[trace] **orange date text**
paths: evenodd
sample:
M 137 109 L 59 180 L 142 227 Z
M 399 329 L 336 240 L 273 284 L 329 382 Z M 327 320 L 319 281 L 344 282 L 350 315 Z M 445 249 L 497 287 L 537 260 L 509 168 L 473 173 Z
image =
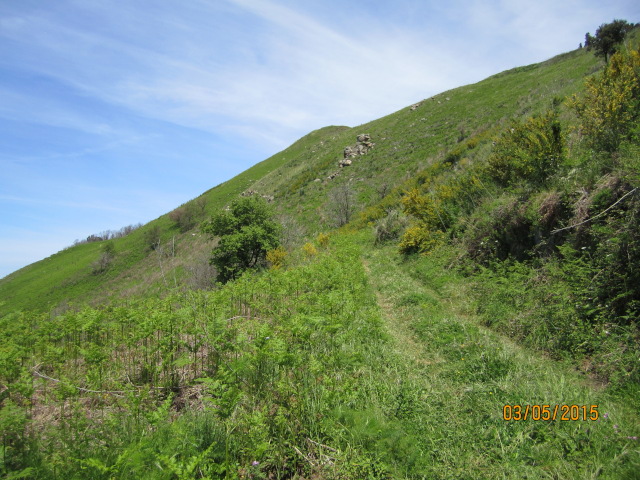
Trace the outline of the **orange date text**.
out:
M 599 419 L 598 405 L 557 405 L 540 404 L 526 405 L 513 404 L 515 405 L 503 405 L 503 420 L 508 421 L 525 421 L 529 420 L 538 421 L 549 421 L 553 420 L 568 421 L 595 421 Z

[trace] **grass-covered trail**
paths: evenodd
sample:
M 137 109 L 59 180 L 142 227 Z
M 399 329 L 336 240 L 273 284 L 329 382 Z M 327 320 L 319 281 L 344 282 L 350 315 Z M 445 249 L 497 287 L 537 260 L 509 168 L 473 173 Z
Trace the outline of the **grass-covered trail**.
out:
M 637 414 L 565 365 L 551 360 L 536 352 L 526 351 L 506 338 L 479 325 L 471 312 L 464 290 L 464 280 L 435 263 L 429 257 L 404 261 L 391 248 L 369 249 L 363 259 L 365 270 L 375 293 L 387 329 L 394 341 L 398 356 L 411 374 L 404 380 L 422 392 L 423 408 L 417 409 L 410 420 L 430 450 L 434 478 L 612 478 L 640 478 L 640 448 L 636 437 L 640 431 L 640 423 Z M 527 419 L 505 421 L 502 414 L 504 405 L 549 405 L 549 410 L 530 410 Z M 563 405 L 577 405 L 580 420 L 560 420 Z M 532 420 L 530 415 L 552 415 L 557 404 L 556 420 Z M 583 420 L 584 405 L 588 416 L 598 416 L 597 421 Z M 507 414 L 516 415 L 516 411 L 508 409 Z

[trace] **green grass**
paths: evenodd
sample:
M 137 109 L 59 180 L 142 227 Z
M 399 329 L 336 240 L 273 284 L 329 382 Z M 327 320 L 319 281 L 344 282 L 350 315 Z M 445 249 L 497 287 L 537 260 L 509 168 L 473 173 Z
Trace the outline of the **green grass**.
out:
M 523 478 L 632 478 L 640 461 L 637 441 L 632 440 L 640 428 L 637 410 L 588 382 L 569 367 L 523 349 L 510 340 L 483 327 L 472 311 L 462 277 L 442 265 L 447 256 L 401 259 L 392 247 L 372 248 L 370 233 L 366 232 L 333 234 L 328 247 L 318 247 L 317 254 L 295 251 L 289 269 L 247 275 L 215 291 L 174 293 L 163 299 L 138 300 L 122 307 L 87 308 L 52 318 L 30 314 L 2 318 L 1 382 L 5 385 L 0 421 L 4 427 L 1 471 L 6 474 L 21 472 L 33 478 L 310 478 Z M 504 421 L 503 405 L 598 405 L 599 421 Z
M 387 326 L 410 372 L 408 381 L 421 393 L 422 412 L 412 421 L 433 460 L 428 478 L 581 478 L 633 478 L 640 461 L 640 451 L 636 440 L 630 440 L 640 428 L 637 411 L 623 400 L 613 397 L 599 386 L 588 381 L 569 366 L 558 363 L 522 348 L 509 339 L 483 327 L 481 318 L 472 315 L 465 280 L 430 256 L 404 262 L 391 248 L 370 251 L 365 256 L 370 280 L 377 294 Z M 600 418 L 596 421 L 505 421 L 502 414 L 504 405 L 546 405 L 597 405 Z
M 476 84 L 458 88 L 426 100 L 414 112 L 408 108 L 355 128 L 328 127 L 312 132 L 281 152 L 202 194 L 207 200 L 206 214 L 210 215 L 222 208 L 243 191 L 253 190 L 266 195 L 274 195 L 276 210 L 294 219 L 311 235 L 334 226 L 327 210 L 328 197 L 332 189 L 349 182 L 354 189 L 360 209 L 379 201 L 378 191 L 383 183 L 390 189 L 456 147 L 460 139 L 477 137 L 479 144 L 465 153 L 463 162 L 483 157 L 494 130 L 505 121 L 546 109 L 558 97 L 562 98 L 580 89 L 584 77 L 601 65 L 592 55 L 582 51 L 574 51 L 539 64 L 502 73 Z M 175 260 L 167 263 L 167 275 L 172 279 L 175 272 L 187 269 L 202 258 L 210 247 L 204 242 L 192 238 L 192 231 L 183 233 L 164 215 L 124 238 L 115 240 L 118 255 L 108 274 L 97 277 L 91 275 L 90 264 L 99 257 L 98 244 L 73 247 L 15 272 L 0 281 L 0 313 L 23 309 L 45 310 L 67 303 L 85 302 L 97 298 L 108 300 L 147 290 L 157 295 L 165 287 L 158 277 L 159 263 L 144 243 L 144 231 L 155 226 L 160 227 L 163 243 L 176 243 L 178 253 Z M 355 144 L 357 133 L 370 133 L 375 146 L 367 155 L 357 158 L 351 167 L 340 169 L 337 164 L 346 146 Z M 340 172 L 334 180 L 327 180 L 329 174 Z
M 638 478 L 640 422 L 637 399 L 637 333 L 630 313 L 617 319 L 590 303 L 593 287 L 604 278 L 620 281 L 604 264 L 588 263 L 581 249 L 543 254 L 523 247 L 555 226 L 573 223 L 581 207 L 594 215 L 638 183 L 637 144 L 630 142 L 613 157 L 582 149 L 575 133 L 569 133 L 567 161 L 540 187 L 521 182 L 503 189 L 484 169 L 494 141 L 513 121 L 556 108 L 565 132 L 578 121 L 562 100 L 583 89 L 583 80 L 603 64 L 582 49 L 495 75 L 481 82 L 452 90 L 359 127 L 328 127 L 308 134 L 290 147 L 202 195 L 208 201 L 200 219 L 219 211 L 248 189 L 275 197 L 274 208 L 307 232 L 297 243 L 310 242 L 305 249 L 290 245 L 284 269 L 249 272 L 236 281 L 204 291 L 190 288 L 191 268 L 206 262 L 212 242 L 196 228 L 182 232 L 167 214 L 114 243 L 117 257 L 105 273 L 94 275 L 90 266 L 101 254 L 101 242 L 75 246 L 0 279 L 0 473 L 15 478 L 321 478 L 334 479 L 443 478 Z M 414 188 L 436 212 L 429 217 L 444 232 L 428 255 L 398 255 L 397 238 L 375 246 L 372 227 L 378 219 L 403 222 L 388 211 L 402 209 L 403 194 Z M 623 243 L 631 256 L 637 203 L 631 198 L 598 220 L 583 242 L 602 260 Z M 504 405 L 578 405 L 599 413 L 599 420 L 503 420 Z M 352 223 L 337 231 L 328 204 L 332 191 L 345 184 L 353 188 L 359 212 Z M 354 144 L 358 133 L 369 133 L 376 147 L 346 168 L 337 167 L 345 146 Z M 162 248 L 153 252 L 145 243 L 145 232 L 158 226 Z M 558 207 L 556 225 L 544 225 L 543 203 Z M 330 232 L 328 246 L 313 240 L 318 232 Z

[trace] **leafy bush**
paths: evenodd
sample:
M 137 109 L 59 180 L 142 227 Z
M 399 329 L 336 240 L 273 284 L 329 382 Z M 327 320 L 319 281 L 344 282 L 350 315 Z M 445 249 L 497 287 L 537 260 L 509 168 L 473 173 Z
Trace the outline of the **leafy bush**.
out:
M 278 246 L 277 248 L 270 250 L 266 253 L 266 260 L 272 269 L 276 270 L 281 268 L 284 266 L 287 255 L 287 251 L 282 246 Z
M 547 181 L 547 177 L 553 173 L 562 162 L 564 158 L 564 141 L 559 120 L 555 112 L 549 112 L 544 115 L 529 118 L 524 122 L 515 122 L 497 139 L 494 149 L 488 160 L 488 174 L 499 183 L 506 186 L 525 180 L 534 184 L 543 184 Z
M 320 246 L 324 248 L 328 246 L 329 240 L 329 235 L 325 233 L 321 232 L 317 236 L 316 240 Z
M 110 267 L 112 262 L 116 255 L 115 248 L 113 241 L 108 241 L 102 246 L 101 250 L 101 254 L 98 260 L 95 261 L 92 265 L 92 272 L 95 274 L 99 274 L 104 272 Z
M 404 254 L 419 253 L 427 253 L 433 250 L 444 242 L 445 234 L 440 230 L 431 230 L 425 225 L 418 222 L 407 229 L 403 235 L 399 244 L 399 251 Z
M 195 226 L 197 222 L 195 214 L 195 209 L 189 204 L 180 207 L 176 209 L 169 213 L 169 218 L 177 225 L 179 229 L 183 232 L 187 231 Z
M 315 256 L 319 253 L 317 249 L 312 243 L 308 242 L 304 244 L 302 248 L 307 257 L 311 257 Z
M 610 152 L 617 150 L 623 140 L 628 138 L 633 134 L 639 135 L 637 127 L 640 116 L 640 50 L 633 50 L 628 53 L 620 52 L 614 54 L 602 74 L 588 78 L 585 85 L 586 89 L 582 96 L 574 96 L 569 104 L 576 112 L 580 120 L 580 132 L 589 146 L 595 149 Z
M 259 265 L 264 262 L 267 252 L 277 247 L 279 243 L 280 226 L 272 219 L 272 215 L 268 205 L 262 198 L 255 196 L 250 197 L 243 197 L 233 202 L 230 209 L 212 217 L 210 221 L 203 224 L 202 231 L 211 235 L 220 237 L 219 243 L 213 251 L 211 262 L 218 269 L 218 280 L 224 283 L 237 277 L 244 271 Z
M 151 250 L 156 250 L 160 246 L 161 236 L 161 231 L 159 225 L 155 225 L 145 230 L 143 234 L 144 242 L 147 248 Z

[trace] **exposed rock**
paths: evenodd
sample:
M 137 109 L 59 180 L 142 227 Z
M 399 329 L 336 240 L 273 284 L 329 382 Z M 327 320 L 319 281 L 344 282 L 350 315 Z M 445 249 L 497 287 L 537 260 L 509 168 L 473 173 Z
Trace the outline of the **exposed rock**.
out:
M 316 182 L 321 182 L 321 179 L 319 178 L 317 178 L 313 181 Z
M 345 158 L 355 157 L 357 154 L 354 149 L 350 146 L 346 146 L 343 152 L 344 159 Z
M 249 190 L 242 192 L 240 195 L 243 197 L 250 197 L 255 195 L 259 195 L 258 192 L 254 190 Z M 259 196 L 264 199 L 269 203 L 273 202 L 275 197 L 272 195 L 263 195 L 265 194 Z
M 338 162 L 340 167 L 348 166 L 352 164 L 352 159 L 358 156 L 364 155 L 376 145 L 372 142 L 370 134 L 360 134 L 356 136 L 357 142 L 355 145 L 345 147 L 343 154 L 343 159 Z
M 334 172 L 334 173 L 329 175 L 327 178 L 328 180 L 332 180 L 333 179 L 337 176 L 338 176 L 339 172 Z
M 410 110 L 413 111 L 414 111 L 423 104 L 422 103 L 421 101 L 410 106 Z

